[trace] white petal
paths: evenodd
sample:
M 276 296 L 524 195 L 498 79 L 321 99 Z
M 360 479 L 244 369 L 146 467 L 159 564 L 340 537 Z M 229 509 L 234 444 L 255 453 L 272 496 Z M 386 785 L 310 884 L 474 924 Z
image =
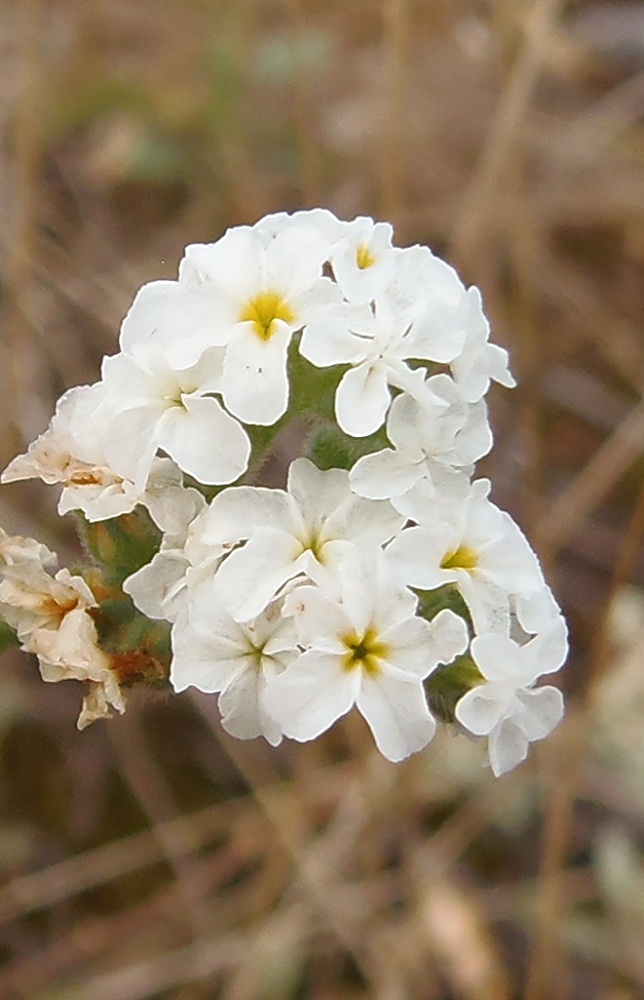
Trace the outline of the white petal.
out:
M 432 645 L 432 653 L 435 660 L 435 666 L 439 663 L 448 664 L 457 656 L 465 652 L 469 644 L 469 635 L 467 627 L 463 619 L 449 610 L 445 609 L 439 612 L 430 622 L 430 634 Z
M 315 648 L 318 652 L 333 654 L 341 658 L 346 654 L 346 647 L 340 636 L 351 631 L 353 627 L 340 603 L 326 595 L 319 587 L 306 584 L 295 587 L 285 598 L 282 612 L 285 617 L 292 618 L 299 641 L 302 646 Z
M 509 627 L 509 607 L 507 593 L 495 583 L 475 571 L 471 573 L 465 570 L 456 570 L 459 589 L 470 611 L 477 633 L 492 633 L 507 634 Z
M 424 474 L 424 467 L 417 463 L 413 464 L 398 452 L 388 449 L 362 456 L 351 469 L 349 480 L 352 489 L 361 496 L 372 499 L 383 499 L 402 495 L 414 486 Z
M 241 739 L 250 739 L 263 735 L 271 745 L 276 746 L 281 742 L 282 736 L 280 728 L 273 722 L 264 709 L 263 702 L 266 683 L 263 674 L 254 661 L 249 659 L 247 664 L 237 671 L 219 697 L 218 707 L 222 717 L 223 728 L 232 735 Z
M 514 681 L 517 688 L 534 679 L 530 674 L 526 666 L 521 647 L 505 635 L 496 633 L 490 633 L 476 636 L 472 641 L 471 654 L 482 674 L 490 681 L 505 683 Z
M 209 507 L 201 516 L 198 531 L 203 541 L 208 544 L 236 542 L 250 537 L 259 528 L 273 528 L 291 532 L 293 521 L 292 499 L 282 490 L 259 487 L 240 486 L 225 489 L 214 498 Z
M 182 623 L 173 627 L 173 658 L 170 671 L 170 681 L 175 691 L 180 692 L 191 686 L 206 693 L 218 692 L 229 683 L 230 677 L 240 668 L 240 655 L 237 647 L 231 643 L 228 657 L 222 656 L 222 649 L 214 647 L 212 639 L 202 635 L 192 628 Z
M 507 704 L 511 697 L 499 697 L 505 693 L 499 691 L 499 685 L 489 684 L 481 684 L 464 694 L 456 705 L 455 715 L 459 722 L 469 731 L 475 735 L 487 735 L 495 728 L 506 710 Z
M 321 541 L 334 540 L 344 540 L 379 546 L 387 541 L 401 529 L 405 520 L 387 500 L 371 500 L 349 494 L 345 502 L 338 507 L 327 519 L 320 536 Z
M 183 471 L 193 476 L 203 484 L 219 484 L 232 482 L 241 476 L 247 467 L 250 453 L 250 444 L 247 434 L 240 424 L 224 410 L 216 399 L 208 397 L 182 396 L 182 405 L 172 406 L 166 412 L 159 426 L 158 443 L 176 462 Z
M 406 585 L 426 589 L 434 589 L 449 581 L 449 577 L 441 568 L 440 563 L 445 553 L 445 542 L 444 535 L 439 526 L 433 531 L 419 527 L 406 528 L 397 535 L 387 547 L 386 554 L 397 575 Z
M 564 710 L 564 701 L 562 693 L 556 688 L 550 685 L 520 692 L 516 695 L 526 710 L 521 716 L 520 723 L 530 741 L 538 740 L 547 736 L 563 718 Z
M 103 487 L 99 485 L 83 485 L 63 488 L 57 507 L 58 513 L 62 516 L 66 513 L 73 510 L 81 510 L 89 522 L 93 522 L 110 519 L 132 511 L 136 505 L 142 501 L 142 492 L 126 479 L 120 482 Z
M 422 685 L 417 680 L 402 681 L 383 672 L 376 678 L 364 677 L 357 698 L 357 706 L 369 725 L 379 750 L 388 760 L 396 762 L 423 748 L 434 735 L 436 724 L 428 709 Z
M 190 286 L 176 281 L 155 281 L 143 286 L 138 292 L 121 328 L 120 343 L 123 352 L 133 354 L 143 345 L 158 344 L 172 366 L 182 369 L 195 364 L 206 349 L 226 343 L 227 327 L 218 325 L 216 320 L 217 298 L 212 288 L 207 286 Z
M 421 445 L 428 436 L 428 426 L 433 429 L 438 419 L 445 411 L 443 406 L 435 404 L 433 392 L 429 393 L 426 405 L 422 408 L 417 399 L 405 392 L 403 392 L 393 400 L 387 422 L 387 436 L 398 452 L 404 453 L 408 461 L 414 461 L 424 457 Z M 428 388 L 430 382 L 422 382 L 423 387 Z
M 529 742 L 522 729 L 510 718 L 503 721 L 498 728 L 490 736 L 488 744 L 488 755 L 493 773 L 498 777 L 510 770 L 527 757 Z
M 296 562 L 302 551 L 302 546 L 290 535 L 282 531 L 270 529 L 260 529 L 243 547 L 232 552 L 224 561 L 218 571 L 215 580 L 220 598 L 233 617 L 239 621 L 247 621 L 258 616 L 283 584 L 296 575 L 299 570 Z
M 566 623 L 558 613 L 544 632 L 538 635 L 522 648 L 522 653 L 527 666 L 532 667 L 532 676 L 536 677 L 541 674 L 554 672 L 559 669 L 564 662 L 568 652 L 568 636 Z
M 323 523 L 341 504 L 351 498 L 347 471 L 339 469 L 320 470 L 307 458 L 299 458 L 291 463 L 288 475 L 288 490 L 299 508 L 303 525 L 316 534 L 320 531 Z
M 237 227 L 228 231 L 214 244 L 192 244 L 185 249 L 185 256 L 180 266 L 180 280 L 194 281 L 196 275 L 200 281 L 214 284 L 218 295 L 224 294 L 232 302 L 237 300 L 241 303 L 258 291 L 260 287 L 264 249 L 261 242 L 253 232 L 245 227 Z
M 158 447 L 158 425 L 163 418 L 167 409 L 167 404 L 154 403 L 142 403 L 137 406 L 114 414 L 109 417 L 109 434 L 103 442 L 108 465 L 119 475 L 143 486 L 147 480 L 150 468 Z
M 272 425 L 284 414 L 288 405 L 287 350 L 292 332 L 282 321 L 275 321 L 276 328 L 269 340 L 263 340 L 253 329 L 251 323 L 240 323 L 227 349 L 224 361 L 222 381 L 222 395 L 229 411 L 247 424 Z
M 293 294 L 314 287 L 321 281 L 322 265 L 326 258 L 329 247 L 328 240 L 323 233 L 313 226 L 302 224 L 284 230 L 276 235 L 275 239 L 267 246 L 264 262 L 267 287 L 275 286 L 288 292 L 286 297 L 289 302 Z
M 387 378 L 387 371 L 385 365 L 372 362 L 367 362 L 346 372 L 343 376 L 336 392 L 335 403 L 336 418 L 341 429 L 351 436 L 358 437 L 368 436 L 378 430 L 383 424 L 391 399 Z
M 362 338 L 357 337 L 349 331 L 347 323 L 342 320 L 329 318 L 312 322 L 305 328 L 300 341 L 299 350 L 303 357 L 319 368 L 349 363 L 359 363 L 365 356 L 365 352 L 370 345 Z
M 150 619 L 174 620 L 179 608 L 177 601 L 178 595 L 184 588 L 183 584 L 189 564 L 182 552 L 176 551 L 161 551 L 154 556 L 152 561 L 127 578 L 123 584 L 123 591 L 131 596 L 137 608 Z
M 398 623 L 381 633 L 380 639 L 388 648 L 387 661 L 399 669 L 418 678 L 425 678 L 437 664 L 430 643 L 430 633 L 428 624 L 426 620 L 418 617 L 412 617 Z
M 272 680 L 266 691 L 266 708 L 281 727 L 285 735 L 300 741 L 305 741 L 313 739 L 329 728 L 336 720 L 348 712 L 354 703 L 357 674 L 344 671 L 339 665 L 338 657 L 321 654 L 312 651 L 303 654 L 281 674 Z

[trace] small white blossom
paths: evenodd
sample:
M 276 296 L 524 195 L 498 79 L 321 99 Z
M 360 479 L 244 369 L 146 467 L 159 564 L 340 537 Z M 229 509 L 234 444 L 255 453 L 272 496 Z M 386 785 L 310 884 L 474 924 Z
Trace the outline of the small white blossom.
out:
M 212 545 L 204 546 L 199 539 L 199 526 L 204 513 L 205 501 L 202 495 L 192 488 L 179 488 L 175 485 L 168 498 L 164 491 L 157 499 L 161 506 L 150 505 L 152 516 L 164 532 L 160 548 L 151 561 L 125 579 L 123 589 L 132 599 L 139 610 L 153 620 L 175 621 L 183 611 L 188 597 L 188 588 L 209 577 L 225 551 L 223 545 L 215 550 Z M 165 467 L 167 474 L 172 476 L 172 468 Z
M 406 362 L 412 359 L 431 359 L 434 350 L 415 335 L 410 314 L 397 310 L 391 300 L 382 294 L 371 306 L 349 308 L 343 317 L 324 319 L 312 323 L 305 329 L 300 342 L 300 353 L 317 368 L 349 364 L 336 390 L 335 411 L 337 422 L 344 432 L 355 437 L 363 437 L 375 432 L 382 426 L 391 402 L 393 388 L 406 390 L 414 394 L 420 384 L 419 373 L 414 372 Z
M 474 288 L 469 290 L 477 300 L 472 302 L 472 315 L 477 316 L 478 322 L 467 324 L 467 332 L 462 350 L 451 363 L 452 373 L 465 399 L 471 402 L 481 399 L 488 389 L 491 379 L 508 388 L 515 387 L 516 381 L 508 369 L 508 352 L 497 345 L 489 343 L 489 325 L 483 314 L 480 304 L 480 293 Z
M 412 396 L 403 392 L 393 400 L 387 420 L 387 435 L 393 447 L 366 455 L 359 459 L 349 474 L 351 487 L 360 495 L 374 499 L 390 497 L 396 506 L 394 499 L 414 491 L 410 502 L 429 503 L 438 490 L 466 494 L 468 484 L 467 473 L 475 461 L 489 451 L 492 441 L 483 401 L 473 405 L 465 403 L 449 376 L 437 375 L 426 381 L 431 394 Z
M 473 483 L 467 498 L 454 504 L 448 496 L 432 506 L 422 505 L 415 499 L 397 505 L 418 523 L 401 531 L 388 546 L 387 555 L 396 567 L 402 581 L 409 586 L 430 590 L 452 583 L 457 585 L 471 613 L 477 632 L 508 632 L 512 596 L 531 598 L 545 589 L 545 583 L 536 557 L 519 528 L 509 515 L 487 500 L 490 484 L 486 479 Z
M 499 775 L 524 758 L 530 742 L 548 734 L 562 714 L 562 695 L 552 687 L 535 688 L 538 676 L 558 670 L 566 654 L 566 627 L 532 549 L 511 517 L 488 501 L 489 482 L 471 482 L 476 463 L 493 443 L 484 398 L 492 380 L 512 387 L 506 351 L 492 343 L 478 288 L 466 288 L 454 269 L 425 247 L 394 248 L 392 226 L 363 216 L 344 222 L 325 208 L 278 214 L 227 231 L 216 243 L 188 245 L 175 281 L 154 281 L 140 289 L 120 329 L 120 354 L 103 359 L 101 381 L 65 392 L 46 431 L 3 471 L 2 483 L 37 477 L 62 487 L 58 511 L 81 511 L 90 522 L 117 518 L 142 505 L 163 536 L 155 556 L 121 585 L 144 617 L 172 623 L 172 684 L 216 693 L 225 729 L 242 738 L 311 740 L 356 705 L 385 757 L 397 761 L 425 746 L 435 729 L 422 686 L 429 673 L 465 651 L 473 629 L 472 662 L 443 676 L 461 685 L 473 672 L 480 683 L 458 700 L 455 716 L 471 733 L 487 736 L 491 768 Z M 117 676 L 121 661 L 98 648 L 95 597 L 83 579 L 53 568 L 57 558 L 44 545 L 0 532 L 0 616 L 15 630 L 22 648 L 37 655 L 45 680 L 79 679 L 88 687 L 78 727 L 125 707 Z M 311 449 L 326 466 L 359 455 L 352 468 L 321 470 L 303 456 L 290 464 L 286 490 L 250 485 L 269 458 L 280 453 L 283 427 L 315 435 Z M 463 619 L 447 610 L 426 621 L 436 595 L 414 594 L 447 586 L 464 598 Z M 118 528 L 126 564 L 131 517 Z M 326 419 L 333 405 L 337 428 L 318 428 L 311 419 Z
M 404 520 L 387 501 L 373 501 L 362 499 L 350 491 L 347 471 L 336 469 L 321 472 L 309 460 L 301 458 L 290 464 L 287 491 L 246 487 L 234 487 L 220 493 L 211 504 L 211 518 L 218 531 L 228 530 L 246 543 L 226 557 L 215 575 L 214 582 L 224 604 L 237 620 L 242 621 L 256 617 L 279 590 L 290 580 L 303 574 L 314 580 L 321 579 L 350 545 L 379 545 L 385 543 L 403 524 Z
M 180 692 L 191 686 L 208 693 L 220 692 L 218 703 L 224 728 L 232 735 L 246 740 L 262 735 L 274 746 L 282 740 L 281 730 L 266 708 L 266 692 L 272 680 L 298 656 L 297 639 L 293 623 L 281 616 L 281 602 L 275 602 L 254 620 L 243 624 L 237 623 L 212 596 L 201 591 L 191 602 L 188 615 L 181 616 L 173 627 L 173 656 L 170 679 L 175 691 Z
M 261 233 L 248 228 L 230 230 L 215 244 L 197 244 L 189 246 L 180 268 L 180 280 L 211 291 L 214 321 L 218 330 L 217 342 L 225 345 L 221 382 L 221 392 L 227 409 L 243 422 L 270 426 L 282 416 L 288 405 L 287 351 L 293 333 L 338 303 L 341 297 L 338 288 L 321 272 L 329 250 L 328 242 L 317 227 L 302 225 L 280 229 L 271 240 L 263 239 Z
M 468 646 L 467 630 L 462 620 L 448 611 L 443 611 L 430 623 L 415 615 L 416 597 L 392 581 L 382 552 L 353 554 L 338 565 L 334 587 L 297 586 L 287 598 L 284 613 L 293 615 L 300 641 L 306 651 L 271 682 L 266 691 L 266 706 L 286 735 L 300 741 L 313 740 L 355 705 L 368 723 L 380 752 L 391 761 L 398 761 L 424 747 L 434 735 L 435 723 L 427 705 L 422 682 L 440 662 L 449 662 Z
M 393 229 L 389 223 L 375 222 L 369 217 L 360 217 L 342 226 L 342 238 L 331 253 L 331 263 L 336 281 L 347 300 L 356 304 L 367 303 L 376 298 L 389 283 L 393 276 L 396 263 L 396 256 L 392 246 Z
M 104 442 L 108 423 L 99 417 L 105 398 L 104 386 L 98 383 L 91 386 L 81 386 L 70 390 L 61 397 L 49 426 L 29 447 L 28 451 L 12 460 L 2 474 L 1 481 L 5 483 L 40 477 L 47 484 L 62 484 L 63 488 L 58 505 L 58 511 L 61 516 L 71 510 L 81 510 L 90 521 L 104 520 L 132 511 L 142 498 L 147 472 L 143 461 L 130 467 L 130 476 L 120 475 L 108 462 Z
M 536 636 L 522 647 L 503 635 L 484 635 L 475 637 L 471 645 L 471 655 L 484 679 L 482 683 L 469 691 L 458 701 L 455 714 L 459 722 L 473 734 L 488 737 L 488 755 L 493 772 L 497 776 L 513 768 L 526 757 L 529 743 L 546 737 L 563 717 L 563 696 L 554 686 L 533 687 L 547 663 L 553 672 L 561 666 L 567 654 L 566 628 L 559 618 L 548 634 Z
M 246 469 L 250 452 L 250 442 L 244 429 L 222 406 L 212 394 L 221 388 L 221 353 L 217 348 L 206 352 L 195 366 L 180 370 L 174 369 L 159 349 L 148 344 L 131 354 L 121 354 L 103 359 L 103 378 L 107 399 L 103 415 L 109 422 L 109 435 L 105 447 L 112 466 L 126 475 L 132 475 L 142 466 L 148 471 L 159 448 L 163 449 L 183 471 L 205 484 L 220 484 L 235 481 Z

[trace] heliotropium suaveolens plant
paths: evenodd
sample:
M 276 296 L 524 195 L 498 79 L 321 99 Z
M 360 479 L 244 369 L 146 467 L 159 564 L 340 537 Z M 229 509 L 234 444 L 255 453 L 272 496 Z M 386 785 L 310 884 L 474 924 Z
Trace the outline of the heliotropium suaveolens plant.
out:
M 3 639 L 37 655 L 45 681 L 75 678 L 87 685 L 78 727 L 125 708 L 127 690 L 135 685 L 162 685 L 178 693 L 191 686 L 217 696 L 223 728 L 240 738 L 313 740 L 354 708 L 363 715 L 383 756 L 395 762 L 427 746 L 439 721 L 486 739 L 490 766 L 499 775 L 525 758 L 530 743 L 546 736 L 563 716 L 562 694 L 538 679 L 561 668 L 567 653 L 567 629 L 534 553 L 516 523 L 489 499 L 490 482 L 475 477 L 475 464 L 493 446 L 484 398 L 492 381 L 512 387 L 506 351 L 491 343 L 478 289 L 465 287 L 454 270 L 425 247 L 394 248 L 391 226 L 364 218 L 341 222 L 328 210 L 273 215 L 227 232 L 216 243 L 187 246 L 176 280 L 153 281 L 139 290 L 121 328 L 118 353 L 104 359 L 100 380 L 65 392 L 47 430 L 2 473 L 4 483 L 34 477 L 61 487 L 59 513 L 76 512 L 89 560 L 79 571 L 55 570 L 56 556 L 35 540 L 0 535 L 0 613 Z M 288 439 L 303 442 L 278 489 L 261 485 L 262 468 L 280 445 Z

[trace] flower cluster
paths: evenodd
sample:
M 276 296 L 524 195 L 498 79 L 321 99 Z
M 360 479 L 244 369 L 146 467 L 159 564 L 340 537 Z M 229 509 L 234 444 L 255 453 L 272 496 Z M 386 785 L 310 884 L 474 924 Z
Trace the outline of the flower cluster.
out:
M 492 343 L 477 288 L 465 288 L 455 271 L 424 247 L 394 248 L 391 226 L 363 217 L 344 223 L 325 209 L 267 216 L 255 225 L 232 228 L 218 242 L 188 246 L 176 281 L 154 281 L 140 289 L 121 327 L 119 353 L 104 359 L 100 382 L 72 389 L 62 397 L 48 429 L 2 473 L 3 482 L 34 477 L 62 485 L 59 512 L 80 511 L 88 535 L 102 525 L 111 537 L 133 511 L 145 511 L 157 539 L 152 552 L 135 561 L 120 558 L 119 593 L 152 628 L 162 622 L 171 633 L 168 679 L 175 692 L 191 687 L 216 694 L 224 728 L 239 738 L 312 740 L 356 706 L 384 756 L 395 762 L 426 746 L 436 729 L 436 714 L 486 742 L 493 772 L 501 774 L 525 758 L 529 743 L 547 735 L 562 717 L 561 692 L 535 682 L 563 665 L 567 650 L 566 627 L 530 546 L 512 518 L 489 501 L 489 481 L 474 478 L 475 464 L 493 445 L 484 397 L 492 380 L 512 387 L 506 352 Z M 42 546 L 12 539 L 0 568 L 0 614 L 50 673 L 66 656 L 73 676 L 104 685 L 104 664 L 86 609 L 99 600 L 81 579 L 47 575 Z M 283 427 L 293 421 L 304 446 L 289 468 L 284 489 L 255 485 Z M 118 684 L 105 702 L 122 709 Z M 56 628 L 41 608 L 54 603 Z

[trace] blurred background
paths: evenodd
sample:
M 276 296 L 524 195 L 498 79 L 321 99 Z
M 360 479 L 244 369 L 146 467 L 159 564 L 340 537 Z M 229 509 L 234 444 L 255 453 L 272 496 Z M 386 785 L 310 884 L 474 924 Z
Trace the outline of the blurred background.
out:
M 142 282 L 174 275 L 184 247 L 276 210 L 326 205 L 343 218 L 365 213 L 394 222 L 398 245 L 425 242 L 482 290 L 495 341 L 509 348 L 520 388 L 490 393 L 497 447 L 479 470 L 493 479 L 495 501 L 512 512 L 535 543 L 572 628 L 573 653 L 561 680 L 570 702 L 566 721 L 516 772 L 496 781 L 484 766 L 484 748 L 447 732 L 398 767 L 380 759 L 360 718 L 349 717 L 315 745 L 240 743 L 222 734 L 213 697 L 132 695 L 126 716 L 76 733 L 80 685 L 43 685 L 35 660 L 5 652 L 0 668 L 0 996 L 9 1000 L 577 1000 L 636 1000 L 644 995 L 644 492 L 644 336 L 644 7 L 643 3 L 538 0 L 14 0 L 0 18 L 1 466 L 43 430 L 63 389 L 98 378 L 101 356 L 115 351 L 120 321 Z M 56 492 L 36 483 L 2 488 L 0 524 L 53 545 L 68 566 L 80 557 L 73 522 L 55 515 Z

